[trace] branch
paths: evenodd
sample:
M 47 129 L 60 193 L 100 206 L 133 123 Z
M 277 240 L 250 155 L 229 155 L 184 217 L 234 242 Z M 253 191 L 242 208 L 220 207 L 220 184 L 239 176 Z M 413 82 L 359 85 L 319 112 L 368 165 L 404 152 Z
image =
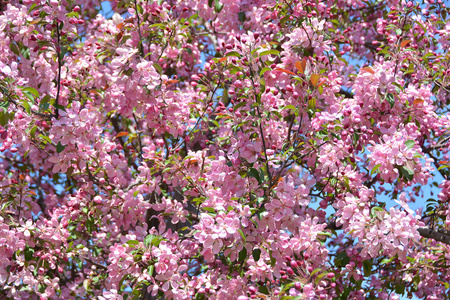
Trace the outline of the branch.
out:
M 31 113 L 35 114 L 35 115 L 39 116 L 48 120 L 50 120 L 54 117 L 58 117 L 54 114 L 47 114 L 38 112 L 31 109 L 30 108 Z M 21 106 L 20 105 L 17 101 L 12 98 L 11 98 L 10 94 L 5 94 L 5 97 L 6 95 L 8 101 L 12 103 L 17 107 Z
M 418 229 L 419 232 L 422 237 L 426 238 L 430 238 L 443 243 L 448 244 L 450 245 L 450 231 L 448 230 L 433 228 L 425 227 L 423 227 Z
M 139 144 L 140 151 L 139 149 L 139 157 L 141 161 L 142 159 L 143 148 L 141 136 L 141 132 L 139 124 L 139 122 L 136 117 L 135 113 L 133 111 L 133 117 L 136 124 L 137 131 L 137 135 Z
M 341 88 L 339 92 L 338 93 L 345 96 L 347 98 L 353 98 L 353 94 L 351 92 L 347 91 L 345 91 L 345 90 Z
M 110 117 L 111 122 L 115 131 L 118 133 L 122 131 L 119 126 L 117 117 L 115 116 L 111 116 L 113 117 Z M 122 138 L 123 137 L 118 137 L 119 143 L 120 143 L 127 158 L 129 158 L 131 157 L 129 151 Z M 133 159 L 130 160 L 132 160 L 132 164 L 136 171 L 137 169 L 138 171 L 138 167 Z

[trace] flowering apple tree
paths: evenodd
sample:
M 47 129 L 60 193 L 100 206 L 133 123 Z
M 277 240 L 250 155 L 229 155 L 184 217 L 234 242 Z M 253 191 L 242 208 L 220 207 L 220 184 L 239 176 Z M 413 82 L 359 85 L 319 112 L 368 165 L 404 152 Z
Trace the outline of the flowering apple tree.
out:
M 449 10 L 441 0 L 406 1 L 352 0 L 109 0 L 110 12 L 102 10 L 100 0 L 0 0 L 0 299 L 399 299 L 402 295 L 427 299 L 444 299 L 450 294 L 450 182 L 449 175 L 450 33 Z

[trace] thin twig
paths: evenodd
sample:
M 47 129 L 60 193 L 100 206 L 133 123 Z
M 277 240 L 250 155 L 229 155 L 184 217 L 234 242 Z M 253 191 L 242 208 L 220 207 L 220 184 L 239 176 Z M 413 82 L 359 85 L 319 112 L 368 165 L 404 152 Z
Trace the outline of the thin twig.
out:
M 140 18 L 139 13 L 137 7 L 137 2 L 138 1 L 134 0 L 135 9 L 136 17 L 137 15 L 138 26 L 137 24 L 138 28 L 139 40 L 139 45 L 140 49 L 139 49 L 141 57 L 142 56 L 144 56 L 144 50 L 142 42 L 142 38 L 140 26 Z
M 60 92 L 61 82 L 61 70 L 62 66 L 61 59 L 61 53 L 58 49 L 60 46 L 60 37 L 59 26 L 58 22 L 56 27 L 57 33 L 57 41 L 58 43 L 56 48 L 58 59 L 58 67 L 57 86 L 57 95 L 55 101 L 55 109 L 56 107 L 55 116 L 57 120 L 59 117 L 59 107 L 58 109 L 59 103 Z

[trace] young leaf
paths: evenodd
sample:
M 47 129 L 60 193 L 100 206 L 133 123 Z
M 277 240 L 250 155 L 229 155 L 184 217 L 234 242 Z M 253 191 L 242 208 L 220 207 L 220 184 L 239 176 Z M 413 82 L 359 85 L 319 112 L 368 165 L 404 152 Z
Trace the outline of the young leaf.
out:
M 413 105 L 418 105 L 424 103 L 425 101 L 419 98 L 418 98 L 414 100 Z
M 305 69 L 300 61 L 298 61 L 295 63 L 295 67 L 298 69 L 299 73 L 304 74 L 304 71 Z
M 366 72 L 371 74 L 375 74 L 375 72 L 369 67 L 365 67 L 361 69 L 361 73 L 362 73 Z
M 405 40 L 401 42 L 400 46 L 401 48 L 405 48 L 411 41 L 412 40 Z
M 297 75 L 296 74 L 292 72 L 282 68 L 277 68 L 275 69 L 274 70 L 274 71 L 278 71 L 293 75 Z
M 129 135 L 129 133 L 124 131 L 120 132 L 113 138 L 113 140 L 120 137 Z
M 318 86 L 318 82 L 320 78 L 320 75 L 318 74 L 312 74 L 310 80 L 313 86 L 316 87 Z

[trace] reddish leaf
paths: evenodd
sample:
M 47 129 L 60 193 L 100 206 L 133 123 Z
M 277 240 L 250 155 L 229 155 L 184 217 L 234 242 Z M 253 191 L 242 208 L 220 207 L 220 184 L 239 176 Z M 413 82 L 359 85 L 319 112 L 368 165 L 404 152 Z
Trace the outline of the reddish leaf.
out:
M 198 166 L 198 160 L 196 159 L 190 159 L 188 163 L 187 164 L 188 167 L 193 166 L 191 165 Z
M 404 40 L 406 41 L 402 41 L 400 45 L 402 49 L 403 48 L 406 47 L 411 41 L 412 40 Z
M 446 164 L 450 163 L 449 161 L 441 161 L 438 163 L 442 164 Z
M 413 105 L 417 105 L 421 104 L 425 102 L 423 99 L 418 99 L 420 98 L 414 100 Z
M 227 58 L 228 57 L 223 57 L 219 59 L 219 62 L 222 62 L 226 60 Z
M 285 69 L 280 68 L 276 68 L 275 70 L 274 68 L 274 71 L 278 71 L 293 75 L 297 75 L 296 74 L 292 72 Z
M 298 70 L 299 72 L 303 74 L 303 72 L 304 74 L 303 69 L 301 65 L 301 63 L 302 62 L 299 61 L 295 62 L 295 66 Z
M 366 67 L 361 69 L 361 73 L 366 72 L 371 74 L 375 74 L 375 73 L 370 67 Z
M 124 23 L 123 22 L 119 24 L 118 23 L 117 28 L 120 30 L 122 30 L 124 26 Z
M 179 80 L 174 80 L 172 79 L 164 82 L 165 85 L 169 85 L 179 82 Z
M 116 38 L 116 42 L 118 42 L 122 39 L 123 35 L 123 31 L 121 31 L 117 34 Z
M 301 74 L 304 74 L 306 66 L 306 60 L 304 57 L 303 60 L 301 62 L 299 61 L 296 62 L 295 65 L 298 70 Z
M 312 74 L 310 80 L 313 86 L 316 87 L 318 86 L 318 82 L 320 78 L 320 75 L 318 74 Z
M 119 132 L 114 138 L 114 139 L 124 136 L 126 136 L 130 133 L 123 131 L 121 132 Z

